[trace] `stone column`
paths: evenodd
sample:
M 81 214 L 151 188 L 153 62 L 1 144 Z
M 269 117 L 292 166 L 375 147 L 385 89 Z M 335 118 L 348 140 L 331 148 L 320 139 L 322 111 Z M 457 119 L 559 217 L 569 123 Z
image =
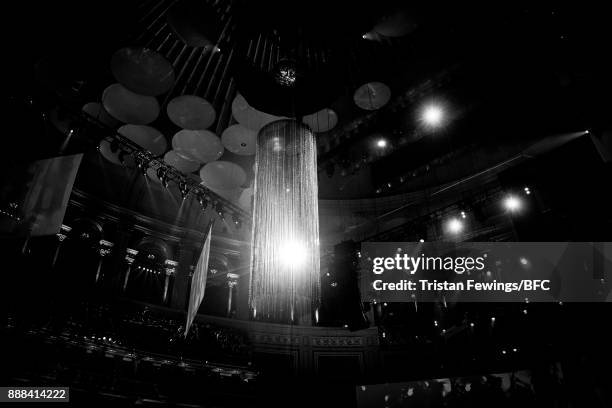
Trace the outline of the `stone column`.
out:
M 126 250 L 128 249 L 131 232 L 125 229 L 121 228 L 117 230 L 114 239 L 114 249 L 110 257 L 110 262 L 111 266 L 108 270 L 111 272 L 107 278 L 111 278 L 110 286 L 114 292 L 118 292 L 122 291 L 125 263 Z
M 228 295 L 227 310 L 226 315 L 227 317 L 231 317 L 231 313 L 233 304 L 232 305 L 233 297 L 233 293 L 234 289 L 238 284 L 239 275 L 232 273 L 227 273 L 226 278 L 227 276 Z
M 172 276 L 176 276 L 176 269 L 179 264 L 177 261 L 167 259 L 165 262 L 165 266 L 164 270 L 165 274 L 164 288 L 163 297 L 163 304 L 166 305 L 168 304 L 168 295 L 170 279 Z
M 103 278 L 101 273 L 102 269 L 103 263 L 104 258 L 110 254 L 114 245 L 113 243 L 105 240 L 100 240 L 100 245 L 98 249 L 99 257 L 95 278 L 95 283 L 98 284 L 101 278 Z
M 122 287 L 122 292 L 126 291 L 129 278 L 131 271 L 131 267 L 133 263 L 138 252 L 137 250 L 131 248 L 127 248 L 126 253 L 125 259 L 128 265 L 127 269 L 124 276 Z
M 54 268 L 58 258 L 61 248 L 63 242 L 67 237 L 68 233 L 72 230 L 72 228 L 66 225 L 62 224 L 61 229 L 60 227 L 60 232 L 56 234 L 57 238 L 58 238 L 58 242 L 54 255 L 51 266 L 52 270 Z

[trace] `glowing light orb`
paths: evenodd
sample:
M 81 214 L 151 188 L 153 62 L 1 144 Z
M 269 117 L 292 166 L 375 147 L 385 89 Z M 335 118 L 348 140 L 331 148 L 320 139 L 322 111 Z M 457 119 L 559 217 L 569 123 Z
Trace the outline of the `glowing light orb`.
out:
M 302 265 L 307 259 L 308 255 L 308 251 L 304 244 L 298 241 L 293 241 L 285 244 L 281 246 L 279 253 L 279 259 L 281 263 L 288 267 L 294 266 L 298 267 Z
M 447 226 L 447 231 L 452 234 L 458 234 L 464 230 L 464 223 L 460 220 L 456 218 L 451 218 L 447 223 L 446 228 Z
M 444 111 L 441 106 L 435 105 L 429 105 L 424 108 L 422 115 L 422 119 L 425 124 L 431 127 L 437 127 L 441 125 L 444 119 Z
M 505 198 L 503 203 L 505 208 L 510 212 L 514 212 L 520 210 L 522 206 L 522 202 L 518 197 L 511 195 Z

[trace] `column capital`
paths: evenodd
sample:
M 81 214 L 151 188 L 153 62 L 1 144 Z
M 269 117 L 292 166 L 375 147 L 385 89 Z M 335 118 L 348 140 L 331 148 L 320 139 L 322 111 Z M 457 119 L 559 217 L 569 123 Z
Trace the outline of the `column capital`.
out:
M 131 248 L 127 248 L 126 250 L 126 254 L 125 259 L 130 266 L 134 261 L 136 256 L 138 255 L 139 251 Z
M 98 251 L 101 257 L 104 257 L 108 255 L 112 252 L 112 248 L 114 247 L 114 243 L 104 240 L 100 240 L 99 242 L 99 246 Z
M 60 233 L 59 231 L 56 235 L 59 241 L 62 242 L 65 240 L 72 229 L 70 226 L 63 224 L 62 224 L 60 228 Z

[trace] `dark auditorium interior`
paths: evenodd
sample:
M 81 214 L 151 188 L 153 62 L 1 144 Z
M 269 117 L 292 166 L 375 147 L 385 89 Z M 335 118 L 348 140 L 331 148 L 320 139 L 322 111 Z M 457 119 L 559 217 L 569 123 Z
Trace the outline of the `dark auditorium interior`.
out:
M 596 298 L 588 302 L 463 302 L 440 297 L 435 301 L 376 302 L 362 296 L 362 243 L 515 243 L 612 243 L 612 72 L 609 12 L 603 4 L 514 2 L 336 1 L 326 0 L 119 0 L 35 2 L 26 0 L 5 3 L 4 94 L 4 158 L 0 166 L 1 308 L 0 387 L 68 387 L 72 406 L 139 407 L 538 407 L 567 408 L 612 406 L 611 259 L 604 259 Z

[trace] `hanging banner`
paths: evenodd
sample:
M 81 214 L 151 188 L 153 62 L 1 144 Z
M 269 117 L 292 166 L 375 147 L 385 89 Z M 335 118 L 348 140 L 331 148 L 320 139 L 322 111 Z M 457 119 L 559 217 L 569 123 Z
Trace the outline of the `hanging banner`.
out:
M 20 236 L 38 236 L 53 235 L 59 233 L 73 186 L 82 158 L 82 154 L 66 156 L 61 156 L 13 167 L 4 172 L 0 189 L 0 232 Z
M 211 222 L 209 226 L 205 241 L 197 264 L 193 274 L 192 279 L 185 332 L 185 337 L 186 337 L 199 308 L 204 296 L 206 285 L 211 242 L 212 238 L 212 231 L 213 223 Z

